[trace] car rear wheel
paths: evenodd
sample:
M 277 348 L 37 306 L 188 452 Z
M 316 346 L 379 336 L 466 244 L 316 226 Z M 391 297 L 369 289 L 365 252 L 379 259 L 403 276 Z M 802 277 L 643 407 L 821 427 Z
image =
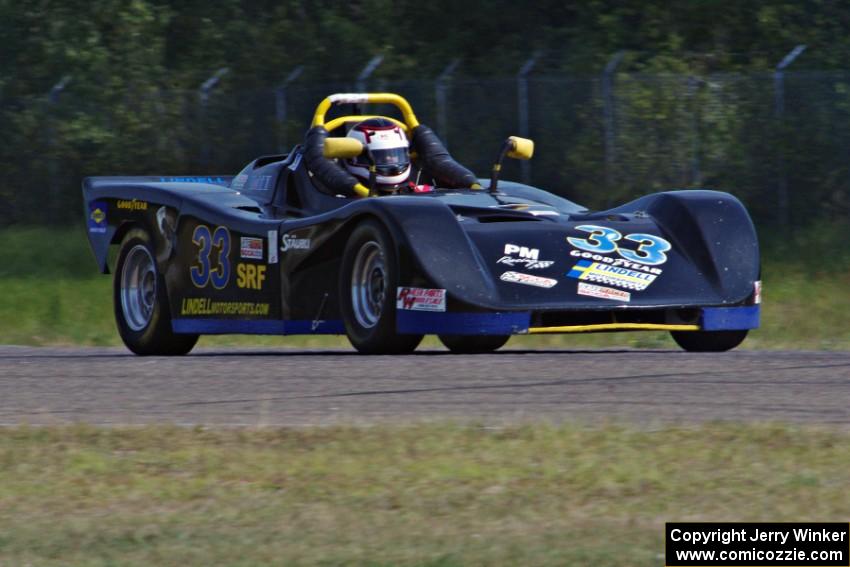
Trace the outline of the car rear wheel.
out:
M 735 330 L 733 331 L 672 331 L 671 334 L 673 338 L 680 347 L 689 352 L 722 352 L 730 350 L 740 345 L 748 334 L 748 330 Z
M 440 340 L 452 353 L 459 354 L 475 354 L 492 352 L 500 348 L 509 340 L 510 336 L 506 335 L 475 336 L 473 335 L 439 335 Z
M 157 269 L 153 244 L 149 234 L 143 229 L 136 228 L 129 231 L 121 244 L 116 265 L 113 285 L 114 310 L 119 333 L 125 345 L 134 353 L 140 355 L 182 355 L 188 353 L 198 341 L 198 334 L 174 334 L 171 325 L 171 319 L 164 279 Z
M 384 227 L 375 220 L 367 220 L 358 225 L 349 237 L 342 261 L 340 273 L 340 304 L 347 335 L 351 343 L 359 352 L 367 354 L 395 354 L 412 352 L 422 340 L 422 335 L 400 335 L 396 333 L 396 292 L 400 276 L 400 269 L 391 238 Z

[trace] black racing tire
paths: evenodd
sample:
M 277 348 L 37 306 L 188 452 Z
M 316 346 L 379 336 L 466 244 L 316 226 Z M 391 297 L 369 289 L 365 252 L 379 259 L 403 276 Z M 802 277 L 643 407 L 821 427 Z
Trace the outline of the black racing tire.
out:
M 423 335 L 399 335 L 396 331 L 396 290 L 401 277 L 399 263 L 393 241 L 385 228 L 376 220 L 370 219 L 362 222 L 354 229 L 348 240 L 342 260 L 339 286 L 341 311 L 347 335 L 352 345 L 362 354 L 400 354 L 413 352 L 422 340 Z
M 113 296 L 114 312 L 119 333 L 126 347 L 137 355 L 183 355 L 191 351 L 200 336 L 193 334 L 175 334 L 172 329 L 170 311 L 164 278 L 157 268 L 155 249 L 149 233 L 142 228 L 133 228 L 127 232 L 120 247 L 113 280 Z
M 731 331 L 671 331 L 672 337 L 679 346 L 686 351 L 691 352 L 723 352 L 733 349 L 741 344 L 747 336 L 748 330 L 733 330 Z
M 502 347 L 509 339 L 511 335 L 439 335 L 440 340 L 452 353 L 459 354 L 473 354 L 490 353 Z

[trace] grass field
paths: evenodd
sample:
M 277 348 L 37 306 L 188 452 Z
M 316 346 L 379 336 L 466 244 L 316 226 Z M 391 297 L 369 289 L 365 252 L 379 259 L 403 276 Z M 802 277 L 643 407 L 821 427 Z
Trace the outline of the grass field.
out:
M 0 344 L 45 345 L 77 344 L 88 345 L 120 345 L 113 318 L 111 300 L 111 277 L 98 275 L 82 227 L 64 229 L 8 229 L 0 232 Z M 799 253 L 800 249 L 833 249 L 825 244 L 808 242 L 793 243 L 791 251 L 768 246 L 764 270 L 764 299 L 762 329 L 752 333 L 743 348 L 850 349 L 850 326 L 846 322 L 850 307 L 850 255 L 831 257 L 828 262 L 815 255 Z M 667 333 L 611 333 L 589 335 L 513 337 L 507 346 L 517 348 L 572 348 L 618 346 L 675 348 Z M 331 346 L 350 348 L 345 337 L 225 337 L 203 337 L 201 345 L 249 345 L 310 347 Z M 433 338 L 427 338 L 424 347 L 436 347 L 439 343 Z M 793 262 L 770 260 L 782 255 L 794 258 Z
M 422 424 L 402 427 L 248 430 L 209 430 L 160 427 L 133 429 L 98 429 L 85 427 L 0 429 L 0 565 L 173 566 L 210 565 L 410 565 L 447 567 L 457 565 L 660 565 L 665 521 L 845 521 L 850 514 L 850 433 L 774 426 L 711 425 L 693 429 L 635 430 L 538 425 L 499 429 L 443 424 Z
M 589 427 L 540 423 L 498 429 L 448 423 L 426 423 L 395 426 L 282 429 L 96 428 L 83 425 L 45 428 L 0 428 L 0 566 L 174 566 L 335 565 L 447 567 L 466 565 L 538 565 L 654 566 L 662 564 L 664 521 L 846 521 L 850 513 L 850 432 L 767 424 L 757 425 L 709 424 L 691 428 L 635 429 L 617 425 Z M 97 275 L 81 229 L 20 229 L 0 231 L 0 344 L 120 344 L 112 317 L 110 278 Z M 850 258 L 824 260 L 799 254 L 793 263 L 768 260 L 764 266 L 765 298 L 762 327 L 743 346 L 751 348 L 850 349 Z M 634 333 L 573 336 L 514 337 L 508 347 L 674 346 L 666 334 Z M 200 344 L 348 346 L 344 338 L 211 337 Z

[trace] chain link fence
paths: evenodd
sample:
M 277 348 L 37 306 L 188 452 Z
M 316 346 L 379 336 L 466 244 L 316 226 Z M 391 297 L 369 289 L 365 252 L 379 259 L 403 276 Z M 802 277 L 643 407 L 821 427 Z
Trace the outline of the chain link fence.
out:
M 608 78 L 534 74 L 526 78 L 484 79 L 448 76 L 439 80 L 369 81 L 368 90 L 399 92 L 411 102 L 421 122 L 434 127 L 457 159 L 485 178 L 504 137 L 525 132 L 536 141 L 536 153 L 529 165 L 507 164 L 504 178 L 523 180 L 596 209 L 663 189 L 704 187 L 729 191 L 743 200 L 760 226 L 791 228 L 817 222 L 850 220 L 850 72 L 798 72 L 785 74 L 781 82 L 774 73 L 714 74 L 699 76 L 619 73 Z M 87 175 L 205 175 L 234 173 L 257 155 L 285 152 L 302 139 L 317 103 L 329 93 L 354 90 L 355 84 L 293 83 L 285 87 L 243 91 L 224 81 L 204 97 L 197 91 L 149 90 L 124 94 L 119 100 L 102 101 L 70 89 L 58 96 L 0 102 L 0 167 L 0 224 L 78 222 L 81 209 L 80 180 Z

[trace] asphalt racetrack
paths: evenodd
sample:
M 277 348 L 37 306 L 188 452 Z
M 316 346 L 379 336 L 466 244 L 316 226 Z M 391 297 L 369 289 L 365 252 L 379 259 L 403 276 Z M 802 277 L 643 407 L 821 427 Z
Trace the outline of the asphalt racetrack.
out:
M 528 421 L 624 422 L 641 424 L 696 423 L 713 420 L 792 422 L 844 426 L 850 425 L 850 352 L 788 352 L 740 350 L 721 354 L 700 354 L 655 350 L 520 351 L 507 349 L 491 355 L 452 355 L 440 350 L 405 356 L 360 356 L 351 351 L 303 351 L 282 349 L 201 349 L 184 358 L 135 357 L 122 348 L 37 348 L 0 346 L 0 425 L 87 423 L 104 425 L 166 423 L 185 425 L 254 426 L 394 423 L 445 419 L 495 425 Z

